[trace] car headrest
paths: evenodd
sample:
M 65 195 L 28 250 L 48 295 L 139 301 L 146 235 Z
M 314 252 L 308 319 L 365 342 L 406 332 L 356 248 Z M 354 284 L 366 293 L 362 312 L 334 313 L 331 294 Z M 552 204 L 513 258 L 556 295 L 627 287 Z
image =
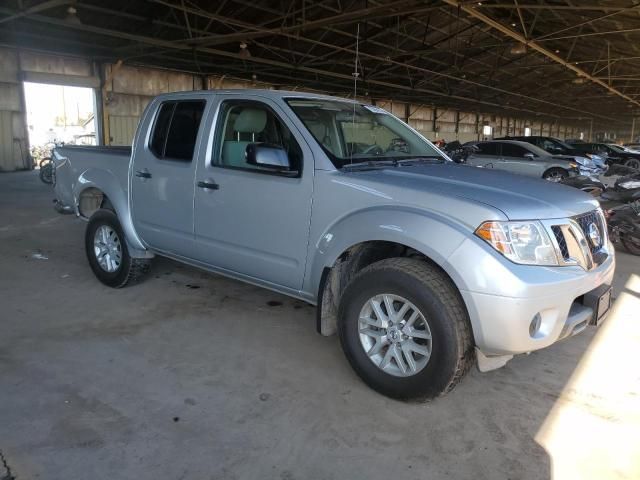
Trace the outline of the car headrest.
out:
M 234 125 L 234 131 L 241 133 L 258 133 L 263 131 L 267 122 L 266 112 L 264 110 L 252 108 L 244 108 L 236 119 Z

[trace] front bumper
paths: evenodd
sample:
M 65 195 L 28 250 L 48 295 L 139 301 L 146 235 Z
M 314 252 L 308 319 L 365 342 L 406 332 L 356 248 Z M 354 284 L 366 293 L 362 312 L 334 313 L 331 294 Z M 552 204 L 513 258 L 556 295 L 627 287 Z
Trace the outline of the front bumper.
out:
M 592 297 L 600 287 L 612 285 L 615 266 L 615 252 L 610 244 L 609 255 L 597 268 L 587 271 L 578 266 L 546 267 L 517 265 L 491 254 L 475 242 L 469 240 L 467 244 L 448 259 L 453 266 L 474 265 L 473 269 L 463 281 L 466 287 L 461 292 L 469 313 L 477 348 L 485 355 L 512 355 L 528 352 L 546 347 L 561 339 L 583 331 L 594 316 L 594 309 L 586 298 Z M 532 321 L 539 314 L 540 327 L 532 334 L 530 328 Z

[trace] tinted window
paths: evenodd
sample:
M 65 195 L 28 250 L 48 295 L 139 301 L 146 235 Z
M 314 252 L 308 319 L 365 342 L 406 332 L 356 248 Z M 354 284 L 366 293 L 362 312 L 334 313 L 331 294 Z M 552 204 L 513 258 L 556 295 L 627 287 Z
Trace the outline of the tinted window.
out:
M 162 104 L 157 115 L 151 140 L 150 145 L 151 151 L 158 157 L 163 157 L 164 155 L 165 143 L 168 129 L 175 105 L 174 102 Z
M 502 146 L 502 156 L 519 157 L 524 157 L 525 154 L 530 152 L 528 150 L 521 146 L 513 144 L 503 143 Z
M 158 158 L 185 161 L 191 161 L 194 153 L 196 140 L 205 105 L 205 101 L 181 101 L 177 102 L 167 102 L 162 105 L 155 123 L 150 148 Z
M 224 119 L 217 134 L 218 142 L 217 153 L 212 160 L 213 164 L 224 167 L 249 169 L 264 172 L 274 173 L 274 170 L 249 164 L 246 161 L 246 149 L 249 144 L 256 143 L 264 143 L 274 146 L 279 146 L 287 152 L 292 170 L 302 171 L 302 150 L 291 132 L 276 114 L 267 106 L 258 102 L 224 102 L 219 118 Z
M 478 148 L 478 153 L 479 153 L 483 155 L 499 155 L 499 149 L 498 151 L 499 144 L 497 143 L 480 143 L 475 146 Z

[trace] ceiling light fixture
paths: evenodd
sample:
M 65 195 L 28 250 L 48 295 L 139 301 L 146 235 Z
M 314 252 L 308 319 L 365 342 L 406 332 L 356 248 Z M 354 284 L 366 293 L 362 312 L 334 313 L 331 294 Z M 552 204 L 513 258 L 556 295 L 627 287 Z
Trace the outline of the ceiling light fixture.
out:
M 526 45 L 520 43 L 515 45 L 510 49 L 510 53 L 513 55 L 522 55 L 526 53 L 527 51 Z
M 69 6 L 67 9 L 67 14 L 65 18 L 65 22 L 78 25 L 82 23 L 78 16 L 77 15 L 77 10 L 74 6 Z
M 241 42 L 239 47 L 240 47 L 238 54 L 240 58 L 247 59 L 251 57 L 251 54 L 248 48 L 248 46 L 246 42 Z

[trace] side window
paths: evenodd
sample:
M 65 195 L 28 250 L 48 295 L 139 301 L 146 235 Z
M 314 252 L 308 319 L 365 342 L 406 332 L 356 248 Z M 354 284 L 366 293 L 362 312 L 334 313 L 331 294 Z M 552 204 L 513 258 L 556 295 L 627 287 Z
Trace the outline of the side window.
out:
M 150 143 L 149 148 L 156 156 L 160 158 L 164 157 L 164 152 L 167 133 L 175 105 L 172 101 L 161 105 L 156 118 Z
M 246 152 L 247 146 L 253 143 L 262 143 L 282 148 L 287 153 L 292 170 L 302 171 L 302 150 L 291 132 L 275 113 L 267 106 L 259 102 L 228 101 L 223 103 L 219 116 L 222 120 L 219 124 L 217 135 L 217 144 L 212 160 L 212 164 L 221 167 L 238 168 L 271 173 L 276 173 L 272 169 L 251 165 L 246 162 Z
M 523 147 L 518 145 L 513 144 L 503 143 L 502 146 L 502 155 L 512 157 L 524 157 L 525 154 L 530 152 Z
M 499 155 L 499 151 L 498 148 L 499 144 L 497 143 L 480 143 L 476 145 L 479 149 L 479 153 L 485 155 Z
M 555 143 L 547 139 L 543 139 L 541 147 L 545 150 L 549 151 L 553 151 L 556 147 Z
M 205 105 L 205 101 L 178 101 L 162 103 L 155 122 L 149 147 L 156 157 L 163 159 L 190 162 L 193 158 L 197 136 Z

